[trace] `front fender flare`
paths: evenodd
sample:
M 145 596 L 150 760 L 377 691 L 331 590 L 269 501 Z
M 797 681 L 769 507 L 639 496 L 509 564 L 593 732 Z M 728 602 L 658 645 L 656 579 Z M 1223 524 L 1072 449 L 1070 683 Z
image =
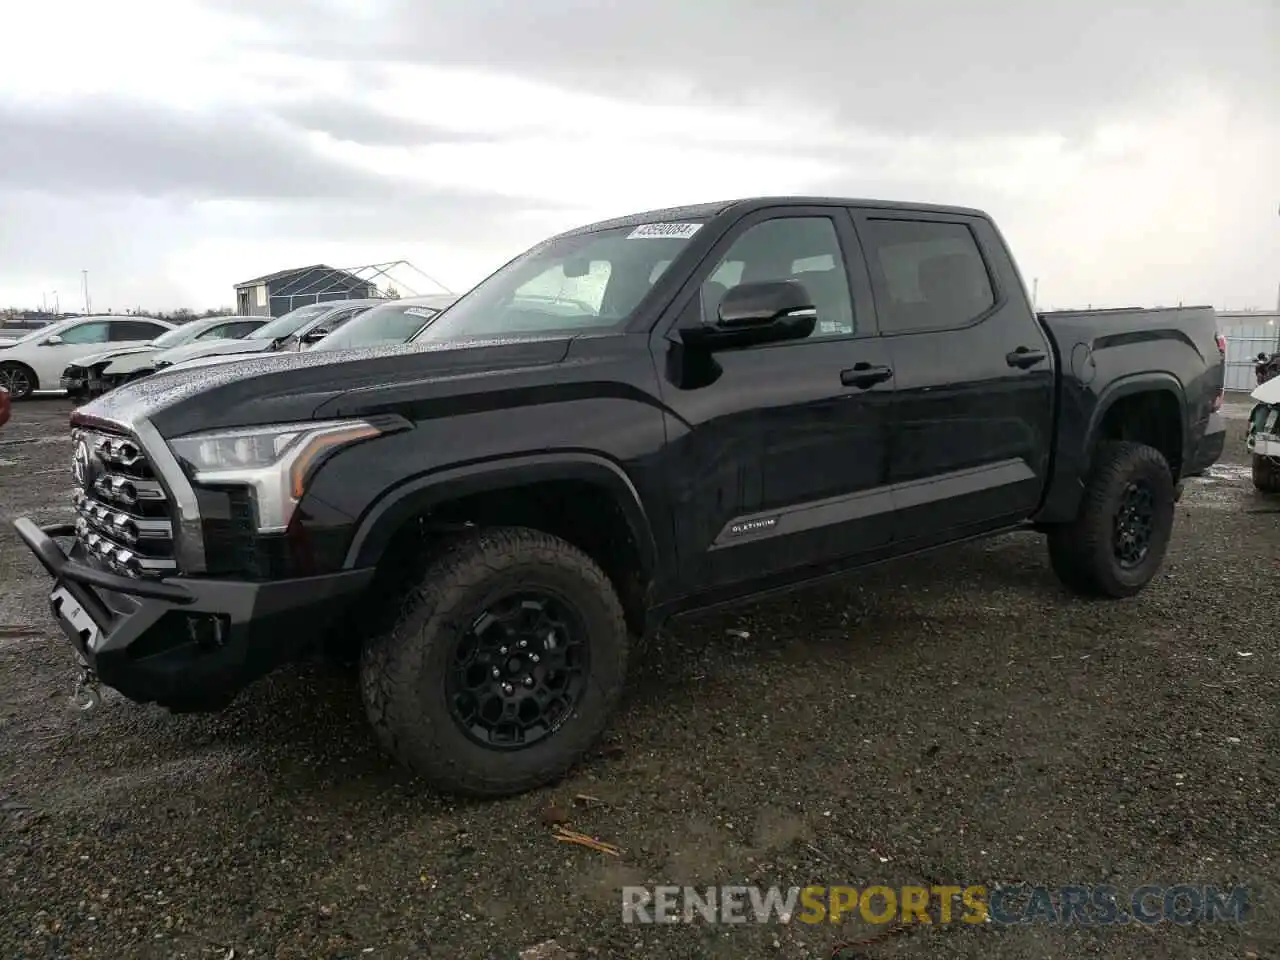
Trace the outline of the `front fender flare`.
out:
M 405 522 L 436 504 L 463 496 L 555 480 L 580 480 L 601 486 L 608 490 L 623 513 L 639 554 L 642 575 L 647 581 L 652 575 L 657 561 L 657 547 L 650 522 L 638 492 L 628 475 L 613 461 L 593 454 L 574 452 L 505 457 L 432 472 L 409 480 L 383 493 L 362 516 L 345 558 L 344 567 L 348 569 L 375 565 L 395 534 Z

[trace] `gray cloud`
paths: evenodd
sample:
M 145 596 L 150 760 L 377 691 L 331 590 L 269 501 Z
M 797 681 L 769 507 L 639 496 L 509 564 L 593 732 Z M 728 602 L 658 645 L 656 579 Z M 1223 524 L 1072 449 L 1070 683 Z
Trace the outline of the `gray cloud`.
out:
M 273 114 L 290 125 L 305 130 L 326 133 L 337 139 L 373 146 L 419 146 L 440 143 L 475 142 L 493 138 L 465 137 L 444 129 L 400 119 L 381 113 L 370 103 L 348 98 L 329 97 L 279 105 L 272 108 Z
M 703 0 L 696 4 L 667 0 L 604 4 L 594 0 L 562 0 L 554 5 L 475 0 L 466 4 L 441 0 L 368 0 L 375 12 L 333 34 L 321 0 L 217 0 L 220 4 L 265 21 L 273 40 L 318 55 L 348 60 L 452 63 L 494 69 L 643 99 L 655 86 L 646 81 L 676 74 L 691 83 L 695 95 L 726 104 L 749 105 L 765 91 L 801 105 L 836 108 L 843 118 L 888 132 L 957 133 L 1079 129 L 1129 102 L 1150 100 L 1184 79 L 1206 79 L 1231 91 L 1242 104 L 1275 108 L 1280 8 L 1268 0 L 1233 0 L 1177 4 L 1155 0 L 1119 4 L 1098 0 L 1053 4 L 985 0 L 855 5 L 843 0 L 799 0 L 791 4 L 745 4 L 738 0 Z
M 312 154 L 294 131 L 277 120 L 229 111 L 195 115 L 100 97 L 61 105 L 27 109 L 0 101 L 0 130 L 4 130 L 4 159 L 0 166 L 0 188 L 82 193 L 113 193 L 194 198 L 299 199 L 321 196 L 386 197 L 395 192 L 394 184 Z

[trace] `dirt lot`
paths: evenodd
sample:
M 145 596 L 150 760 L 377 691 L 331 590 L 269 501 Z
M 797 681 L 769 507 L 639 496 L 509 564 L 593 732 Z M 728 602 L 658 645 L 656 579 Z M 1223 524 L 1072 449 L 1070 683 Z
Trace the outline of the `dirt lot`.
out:
M 387 762 L 367 732 L 351 677 L 313 666 L 270 677 L 221 716 L 177 717 L 108 695 L 94 715 L 71 711 L 72 660 L 46 614 L 47 580 L 5 523 L 0 538 L 0 957 L 376 957 L 506 958 L 551 937 L 578 957 L 692 958 L 829 957 L 836 941 L 875 932 L 860 920 L 846 929 L 801 924 L 636 926 L 621 924 L 622 884 L 1112 884 L 1125 892 L 1145 883 L 1250 884 L 1255 909 L 1247 925 L 1082 927 L 957 925 L 917 928 L 844 957 L 1280 958 L 1280 639 L 1274 607 L 1280 560 L 1280 514 L 1252 492 L 1242 454 L 1243 422 L 1233 422 L 1227 455 L 1211 476 L 1188 485 L 1165 573 L 1140 598 L 1092 605 L 1067 596 L 1050 575 L 1041 541 L 1023 534 L 877 570 L 853 582 L 674 626 L 639 657 L 632 694 L 607 747 L 560 787 L 505 802 L 446 804 Z M 70 481 L 65 400 L 24 403 L 0 434 L 0 514 L 64 518 Z M 552 804 L 570 816 L 572 827 L 620 846 L 618 858 L 554 841 L 543 815 Z M 605 801 L 582 808 L 578 793 Z

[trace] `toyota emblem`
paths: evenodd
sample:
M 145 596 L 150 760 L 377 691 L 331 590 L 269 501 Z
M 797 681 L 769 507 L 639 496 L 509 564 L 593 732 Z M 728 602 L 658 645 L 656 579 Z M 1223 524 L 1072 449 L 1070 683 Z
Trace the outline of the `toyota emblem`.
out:
M 76 483 L 83 488 L 87 486 L 90 462 L 90 452 L 88 444 L 82 441 L 78 444 L 73 461 L 73 473 Z

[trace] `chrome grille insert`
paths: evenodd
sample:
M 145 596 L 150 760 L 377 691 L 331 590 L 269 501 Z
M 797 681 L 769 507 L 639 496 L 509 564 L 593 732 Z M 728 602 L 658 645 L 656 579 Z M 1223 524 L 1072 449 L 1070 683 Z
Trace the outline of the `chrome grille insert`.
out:
M 176 573 L 173 526 L 167 494 L 151 468 L 139 443 L 130 437 L 83 429 L 71 433 L 75 450 L 73 469 L 75 484 L 76 535 L 83 548 L 99 565 L 116 573 L 134 577 L 160 577 Z

